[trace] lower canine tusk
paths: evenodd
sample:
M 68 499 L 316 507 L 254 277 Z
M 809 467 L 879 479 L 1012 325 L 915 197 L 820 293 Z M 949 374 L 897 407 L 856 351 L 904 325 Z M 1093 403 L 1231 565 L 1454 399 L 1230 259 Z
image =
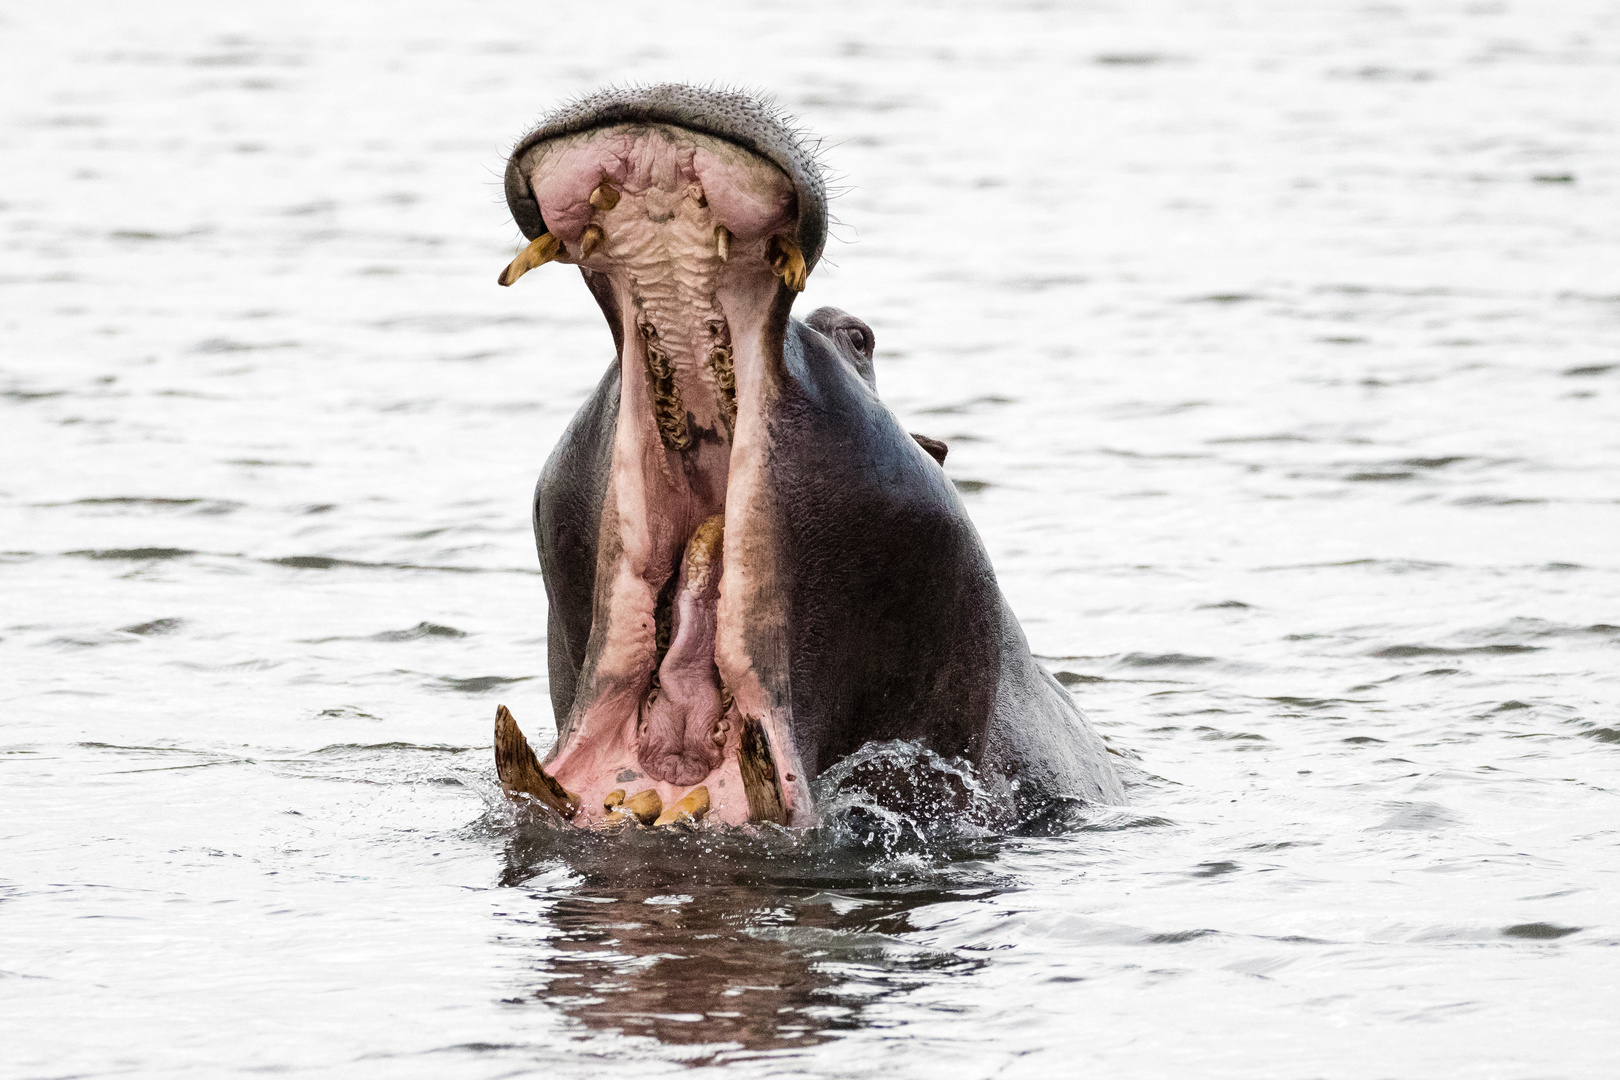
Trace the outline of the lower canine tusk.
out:
M 768 257 L 773 270 L 789 288 L 796 292 L 803 292 L 806 283 L 808 272 L 802 251 L 795 240 L 783 234 L 772 237 L 768 251 Z
M 771 822 L 786 826 L 788 819 L 784 797 L 773 761 L 768 740 L 760 720 L 752 715 L 743 717 L 738 762 L 750 813 L 750 821 L 756 823 Z
M 548 232 L 543 234 L 531 243 L 502 271 L 497 280 L 501 286 L 510 286 L 527 272 L 558 258 L 565 250 L 561 242 L 554 234 Z
M 723 263 L 727 262 L 729 254 L 730 233 L 724 225 L 717 225 L 714 231 L 718 258 Z
M 683 821 L 694 823 L 702 820 L 710 810 L 710 798 L 706 785 L 698 785 L 660 815 L 654 823 L 655 826 L 664 826 Z
M 508 797 L 527 795 L 544 804 L 565 818 L 572 818 L 578 810 L 580 799 L 567 790 L 544 770 L 509 710 L 503 704 L 496 709 L 494 748 L 498 777 Z

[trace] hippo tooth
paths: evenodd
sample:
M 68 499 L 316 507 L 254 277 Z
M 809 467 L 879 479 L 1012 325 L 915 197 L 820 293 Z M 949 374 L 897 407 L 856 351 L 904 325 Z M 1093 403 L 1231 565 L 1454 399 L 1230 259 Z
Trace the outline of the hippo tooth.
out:
M 657 790 L 650 788 L 624 799 L 621 807 L 623 811 L 627 812 L 643 825 L 650 825 L 659 817 L 662 810 L 662 800 Z
M 730 236 L 729 232 L 724 225 L 717 225 L 714 231 L 718 257 L 722 263 L 728 261 Z
M 537 238 L 519 253 L 517 257 L 503 270 L 498 278 L 498 284 L 509 287 L 527 272 L 557 258 L 566 251 L 560 240 L 548 231 Z
M 589 258 L 605 239 L 605 233 L 599 224 L 592 223 L 586 227 L 580 242 L 582 259 Z
M 682 821 L 693 823 L 700 821 L 706 816 L 710 808 L 710 800 L 707 785 L 700 785 L 693 788 L 658 817 L 654 823 L 655 826 L 665 826 Z
M 738 762 L 750 814 L 750 821 L 756 823 L 771 822 L 786 825 L 788 818 L 785 802 L 772 758 L 769 742 L 759 719 L 753 716 L 744 716 L 738 755 Z
M 579 798 L 568 791 L 544 770 L 509 710 L 502 704 L 496 712 L 494 745 L 498 776 L 507 795 L 527 794 L 566 818 L 572 818 L 578 810 Z
M 611 791 L 604 799 L 603 806 L 605 811 L 611 811 L 617 808 L 624 802 L 626 795 L 625 790 L 621 788 Z
M 611 211 L 617 204 L 620 198 L 619 190 L 604 182 L 594 189 L 589 198 L 589 202 L 592 207 L 603 212 Z
M 796 292 L 802 292 L 805 287 L 808 272 L 802 251 L 796 241 L 784 235 L 773 236 L 767 253 L 774 272 L 783 279 L 789 288 Z

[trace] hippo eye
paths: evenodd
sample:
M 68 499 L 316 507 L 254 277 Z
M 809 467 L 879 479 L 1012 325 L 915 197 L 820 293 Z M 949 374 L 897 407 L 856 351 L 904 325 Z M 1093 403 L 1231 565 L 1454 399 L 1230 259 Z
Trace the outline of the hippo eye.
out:
M 852 347 L 858 352 L 864 353 L 866 350 L 866 342 L 864 334 L 858 329 L 851 328 L 847 331 Z

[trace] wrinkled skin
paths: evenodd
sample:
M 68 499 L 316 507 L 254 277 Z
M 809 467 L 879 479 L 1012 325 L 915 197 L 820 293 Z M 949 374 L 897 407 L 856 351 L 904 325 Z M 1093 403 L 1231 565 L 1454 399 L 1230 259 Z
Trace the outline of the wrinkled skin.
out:
M 534 529 L 547 591 L 551 691 L 560 737 L 545 763 L 535 762 L 514 726 L 498 727 L 497 756 L 508 792 L 532 794 L 582 825 L 612 818 L 614 799 L 652 791 L 666 808 L 700 784 L 710 821 L 814 824 L 813 778 L 869 740 L 909 739 L 972 762 L 1012 826 L 1076 805 L 1123 802 L 1122 787 L 1101 742 L 1062 688 L 1036 662 L 1000 591 L 982 544 L 940 462 L 944 445 L 909 434 L 876 396 L 872 329 L 835 308 L 792 320 L 794 255 L 812 270 L 825 234 L 825 202 L 815 164 L 776 117 L 749 99 L 677 86 L 597 94 L 552 118 L 514 150 L 506 190 L 525 234 L 579 265 L 612 330 L 617 356 L 547 462 L 535 492 Z

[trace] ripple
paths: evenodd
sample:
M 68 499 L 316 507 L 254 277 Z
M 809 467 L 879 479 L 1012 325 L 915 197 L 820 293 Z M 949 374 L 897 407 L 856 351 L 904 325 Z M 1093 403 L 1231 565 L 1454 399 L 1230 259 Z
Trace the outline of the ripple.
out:
M 1565 926 L 1544 922 L 1533 922 L 1508 926 L 1501 929 L 1501 934 L 1506 937 L 1535 940 L 1555 940 L 1578 932 L 1583 928 Z
M 1519 644 L 1497 644 L 1491 645 L 1456 647 L 1447 647 L 1420 645 L 1398 645 L 1381 648 L 1368 654 L 1373 657 L 1383 659 L 1407 659 L 1446 656 L 1489 655 L 1515 655 L 1542 651 L 1544 647 Z
M 1189 872 L 1189 876 L 1200 878 L 1209 878 L 1222 876 L 1239 871 L 1240 867 L 1238 863 L 1230 861 L 1216 861 L 1202 863 Z
M 385 564 L 352 560 L 327 556 L 287 556 L 263 560 L 269 564 L 298 569 L 306 569 L 323 570 L 344 567 L 378 568 Z
M 1316 441 L 1306 436 L 1290 433 L 1247 436 L 1234 436 L 1209 439 L 1205 442 L 1210 445 L 1231 445 L 1273 443 L 1311 443 Z
M 1136 53 L 1113 53 L 1099 54 L 1093 58 L 1093 63 L 1103 66 L 1118 67 L 1131 67 L 1150 66 L 1175 62 L 1176 58 L 1165 54 L 1148 52 Z
M 1500 625 L 1471 632 L 1470 636 L 1485 638 L 1504 636 L 1511 637 L 1554 638 L 1578 638 L 1593 637 L 1620 638 L 1620 625 L 1605 623 L 1575 624 L 1557 623 L 1542 619 L 1522 616 L 1513 618 Z
M 274 342 L 246 342 L 224 337 L 214 337 L 199 342 L 192 347 L 192 352 L 204 354 L 221 354 L 297 348 L 299 343 L 290 341 Z
M 1370 827 L 1369 831 L 1400 831 L 1431 832 L 1451 827 L 1459 823 L 1458 817 L 1448 809 L 1436 803 L 1428 802 L 1398 802 L 1386 804 L 1391 811 L 1390 816 L 1380 823 Z
M 421 744 L 399 741 L 369 744 L 357 743 L 342 743 L 330 744 L 307 752 L 305 756 L 311 757 L 330 756 L 351 757 L 357 755 L 374 755 L 382 753 L 414 752 L 457 755 L 476 751 L 482 748 L 454 746 L 443 744 Z
M 1176 667 L 1181 668 L 1202 666 L 1219 662 L 1215 657 L 1175 653 L 1160 654 L 1128 653 L 1119 657 L 1115 662 L 1118 666 L 1131 667 Z
M 1341 707 L 1347 705 L 1361 705 L 1370 703 L 1365 699 L 1352 699 L 1332 697 L 1324 698 L 1315 698 L 1291 696 L 1272 696 L 1259 699 L 1268 702 L 1310 710 Z
M 437 679 L 439 686 L 453 692 L 477 695 L 500 687 L 533 680 L 534 676 L 507 677 L 490 675 L 486 676 L 461 678 L 442 676 Z
M 1450 563 L 1404 558 L 1359 558 L 1334 562 L 1290 564 L 1258 567 L 1256 572 L 1270 572 L 1324 569 L 1365 569 L 1392 574 L 1430 573 L 1434 571 L 1454 568 Z
M 120 632 L 144 636 L 161 636 L 174 633 L 181 629 L 185 624 L 183 619 L 172 617 L 166 617 L 120 628 Z
M 1351 482 L 1396 482 L 1414 479 L 1416 474 L 1409 471 L 1374 471 L 1372 472 L 1356 472 L 1345 475 L 1344 479 Z
M 1228 731 L 1208 726 L 1199 726 L 1191 729 L 1201 739 L 1207 741 L 1243 741 L 1247 742 L 1262 741 L 1268 741 L 1265 736 L 1255 733 L 1236 731 Z
M 448 626 L 424 621 L 409 629 L 392 631 L 384 631 L 370 636 L 369 640 L 384 642 L 410 641 L 433 637 L 438 638 L 463 638 L 467 636 L 467 632 Z
M 241 508 L 244 504 L 230 500 L 195 497 L 110 496 L 82 498 L 65 502 L 50 502 L 33 504 L 42 508 L 76 507 L 77 506 L 166 510 L 171 509 L 188 509 L 195 513 L 209 515 L 227 514 Z
M 1151 933 L 1141 938 L 1144 944 L 1181 944 L 1216 935 L 1221 932 L 1213 929 L 1202 928 L 1190 930 L 1167 932 Z
M 999 395 L 981 395 L 959 403 L 933 407 L 917 410 L 920 415 L 961 415 L 976 412 L 983 406 L 996 406 L 1016 404 L 1018 399 Z
M 260 559 L 256 560 L 266 564 L 301 570 L 329 570 L 348 569 L 414 571 L 466 574 L 517 574 L 533 576 L 541 572 L 537 569 L 438 565 L 401 562 L 375 562 L 328 556 L 302 555 Z
M 66 551 L 65 556 L 110 561 L 161 561 L 188 558 L 201 553 L 188 549 L 161 547 L 141 547 L 133 548 L 93 549 Z

